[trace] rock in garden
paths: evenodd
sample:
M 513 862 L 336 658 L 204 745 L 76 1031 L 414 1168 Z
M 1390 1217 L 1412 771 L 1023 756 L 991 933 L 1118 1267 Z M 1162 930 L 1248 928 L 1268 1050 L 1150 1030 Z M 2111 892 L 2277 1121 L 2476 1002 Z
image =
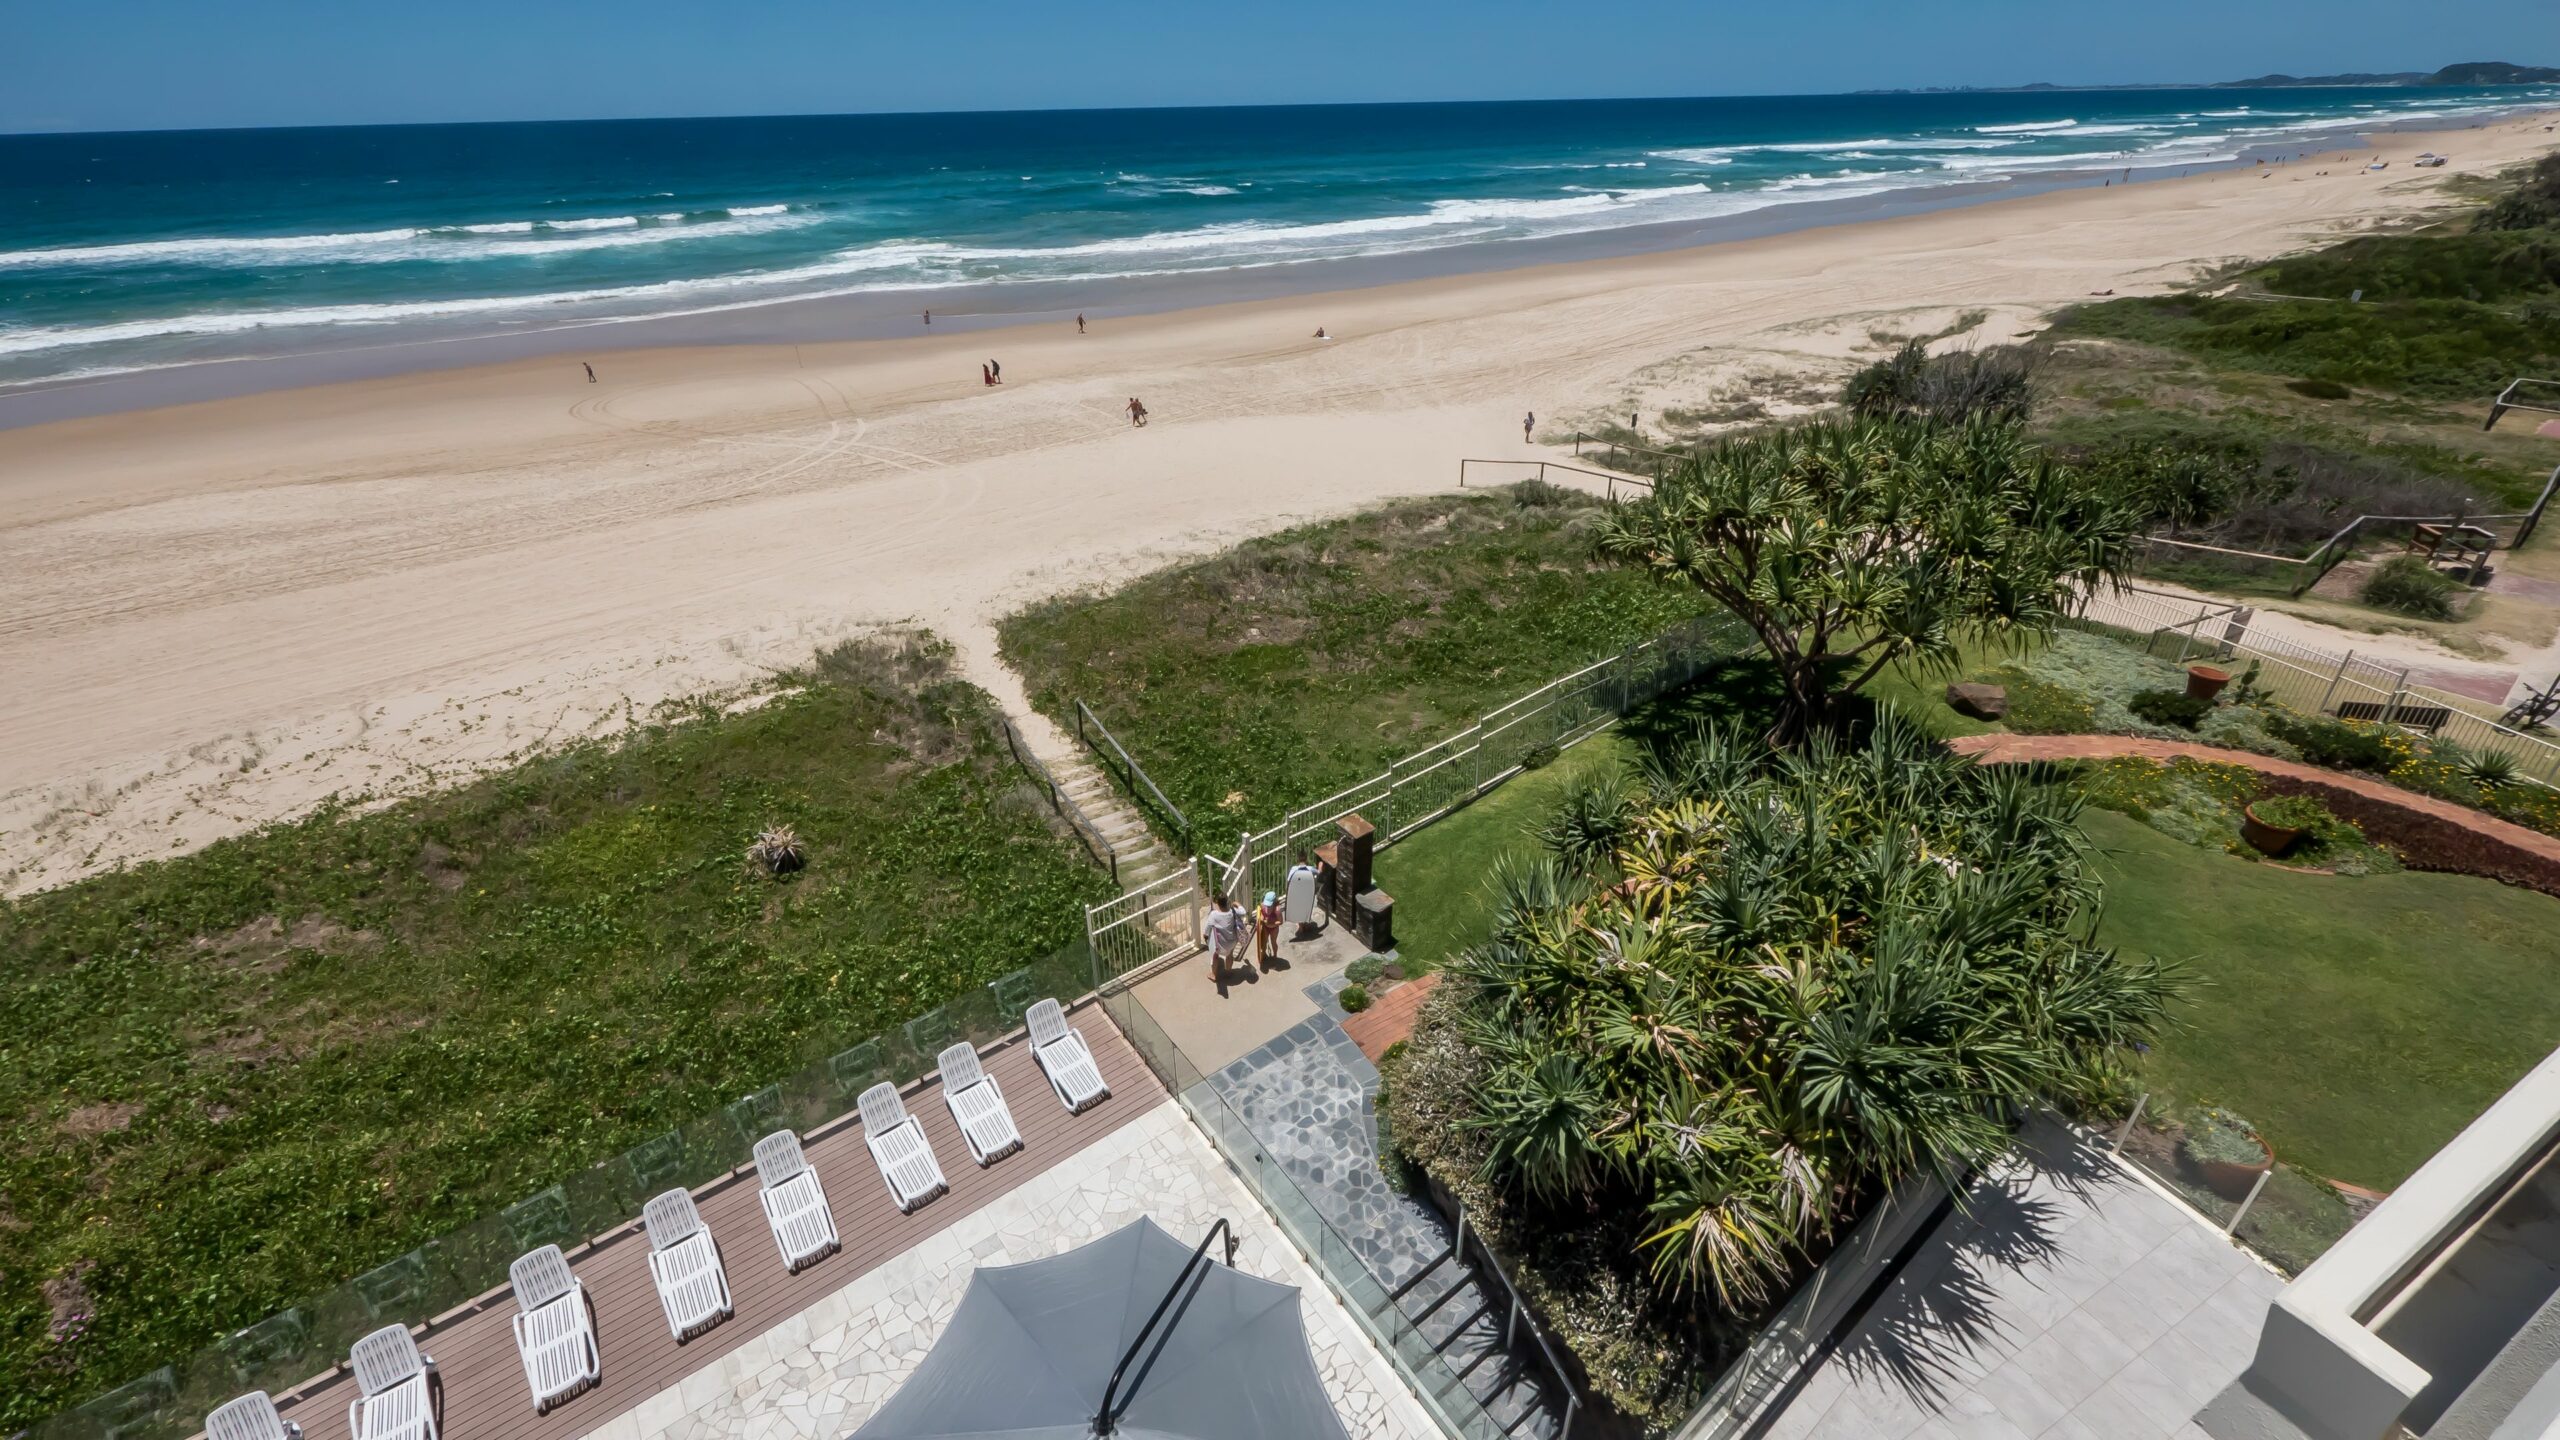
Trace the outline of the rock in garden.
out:
M 1957 683 L 1948 685 L 1945 698 L 1948 705 L 1960 713 L 1982 720 L 1998 720 L 2005 715 L 2008 702 L 2004 686 L 1978 683 Z

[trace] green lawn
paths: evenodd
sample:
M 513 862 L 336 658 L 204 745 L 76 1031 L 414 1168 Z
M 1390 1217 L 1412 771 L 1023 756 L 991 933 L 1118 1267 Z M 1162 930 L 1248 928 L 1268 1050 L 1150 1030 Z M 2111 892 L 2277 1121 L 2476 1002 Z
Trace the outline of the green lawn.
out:
M 2109 944 L 2187 960 L 2206 988 L 2145 1066 L 2151 1083 L 2176 1102 L 2220 1104 L 2254 1121 L 2281 1158 L 2321 1175 L 2377 1189 L 2391 1189 L 2560 1042 L 2560 900 L 2478 878 L 2416 873 L 2347 878 L 2298 873 L 2196 849 L 2115 813 L 2092 810 L 2084 823 L 2102 851 L 2110 901 L 2099 932 Z
M 0 902 L 0 1113 L 12 1118 L 0 1148 L 0 1434 L 138 1375 L 953 997 L 1078 939 L 1078 907 L 1109 887 L 1009 766 L 987 696 L 953 679 L 933 652 L 838 651 L 764 705 L 575 749 L 461 789 L 360 816 L 327 814 L 15 902 Z M 782 883 L 748 871 L 742 851 L 763 826 L 796 826 L 808 867 Z
M 1376 860 L 1375 883 L 1396 900 L 1397 948 L 1411 975 L 1437 969 L 1449 958 L 1482 939 L 1490 922 L 1491 898 L 1484 884 L 1496 859 L 1506 851 L 1537 852 L 1536 834 L 1575 778 L 1623 763 L 1633 747 L 1615 732 L 1602 732 L 1563 752 L 1554 763 L 1513 779 L 1468 807 L 1381 851 Z
M 1001 648 L 1040 710 L 1070 725 L 1076 698 L 1089 702 L 1214 849 L 1454 733 L 1490 709 L 1702 612 L 1703 601 L 1597 559 L 1589 532 L 1602 511 L 1589 496 L 1536 484 L 1421 498 L 1247 542 L 1219 556 L 1145 577 L 1108 595 L 1067 597 L 1009 617 L 1000 627 Z

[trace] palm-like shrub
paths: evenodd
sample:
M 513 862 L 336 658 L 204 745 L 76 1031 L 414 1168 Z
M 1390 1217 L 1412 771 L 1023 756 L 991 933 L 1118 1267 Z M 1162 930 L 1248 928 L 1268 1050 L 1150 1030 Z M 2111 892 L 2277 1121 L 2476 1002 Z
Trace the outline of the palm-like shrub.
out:
M 1813 1243 L 1902 1176 L 1926 1168 L 1948 1174 L 2005 1146 L 2010 1108 L 2085 1087 L 2128 1046 L 2157 1032 L 2177 982 L 2159 963 L 2122 958 L 2087 938 L 2098 891 L 2075 826 L 2077 799 L 2015 767 L 1980 767 L 1948 755 L 1889 710 L 1862 750 L 1817 737 L 1798 752 L 1770 752 L 1729 731 L 1704 731 L 1647 763 L 1643 807 L 1624 822 L 1607 857 L 1587 853 L 1588 826 L 1560 827 L 1553 855 L 1501 871 L 1492 939 L 1451 964 L 1459 1023 L 1486 1070 L 1465 1104 L 1485 1142 L 1486 1177 L 1527 1205 L 1568 1215 L 1640 1210 L 1655 1283 L 1675 1293 L 1705 1286 L 1728 1308 L 1760 1302 Z

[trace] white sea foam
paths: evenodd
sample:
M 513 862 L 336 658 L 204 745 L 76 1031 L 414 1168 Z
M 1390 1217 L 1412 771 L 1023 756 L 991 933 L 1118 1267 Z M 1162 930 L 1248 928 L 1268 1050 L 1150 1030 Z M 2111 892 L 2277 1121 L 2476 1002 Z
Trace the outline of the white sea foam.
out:
M 534 224 L 530 220 L 464 225 L 455 228 L 464 233 L 477 234 L 510 234 L 527 233 L 533 230 Z
M 637 216 L 621 216 L 545 221 L 545 228 L 556 231 L 573 232 L 633 227 L 641 223 Z
M 725 214 L 734 218 L 744 218 L 782 214 L 788 212 L 791 207 L 783 203 L 729 207 Z
M 417 228 L 336 234 L 259 237 L 200 237 L 0 252 L 0 266 L 67 266 L 165 261 L 182 263 L 227 262 L 269 263 L 295 252 L 307 252 L 414 240 L 423 233 Z
M 2075 119 L 2064 119 L 2059 121 L 2029 122 L 1971 127 L 1975 133 L 1988 135 L 2005 134 L 2021 134 L 2070 129 L 2078 126 L 2080 122 Z

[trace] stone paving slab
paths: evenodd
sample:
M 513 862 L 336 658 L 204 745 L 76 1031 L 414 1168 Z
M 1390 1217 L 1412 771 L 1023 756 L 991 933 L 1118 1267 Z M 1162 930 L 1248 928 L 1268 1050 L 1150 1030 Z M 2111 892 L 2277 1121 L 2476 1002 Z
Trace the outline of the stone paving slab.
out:
M 1837 1350 L 1814 1372 L 1766 1430 L 1765 1440 L 2036 1440 L 2205 1440 L 2191 1417 L 2246 1368 L 2268 1309 L 2284 1282 L 2217 1231 L 2122 1169 L 2071 1128 L 2044 1116 L 2030 1123 L 2018 1153 L 1972 1186 L 1969 1213 L 1951 1213 Z
M 1428 1201 L 1399 1193 L 1390 1187 L 1379 1164 L 1376 1068 L 1344 1030 L 1334 997 L 1345 980 L 1335 974 L 1304 988 L 1315 1012 L 1209 1077 L 1210 1086 L 1241 1117 L 1263 1147 L 1316 1206 L 1325 1221 L 1352 1246 L 1372 1276 L 1391 1289 L 1425 1269 L 1451 1242 L 1445 1223 Z

